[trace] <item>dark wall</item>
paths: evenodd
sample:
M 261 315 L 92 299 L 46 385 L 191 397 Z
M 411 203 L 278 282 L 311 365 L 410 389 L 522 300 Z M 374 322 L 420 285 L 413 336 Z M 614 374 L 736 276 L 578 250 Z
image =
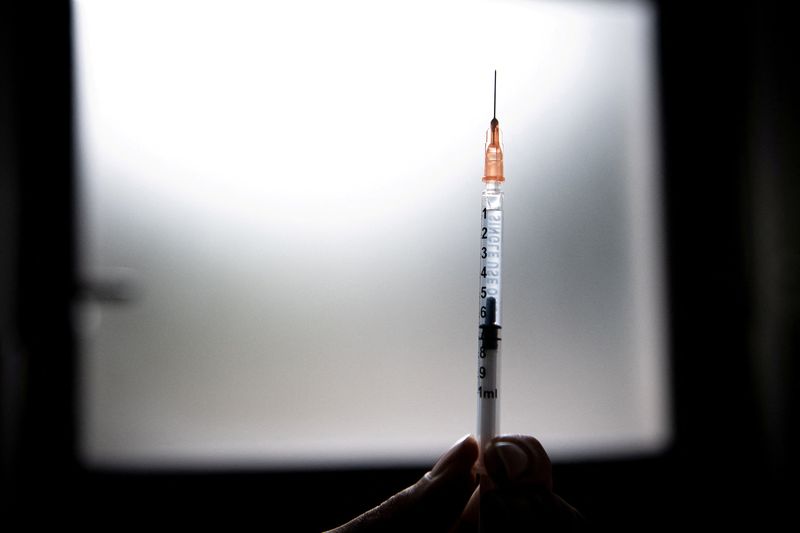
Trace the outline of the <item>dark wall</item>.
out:
M 665 140 L 672 329 L 677 440 L 674 452 L 677 491 L 712 521 L 716 510 L 735 523 L 749 516 L 764 521 L 782 509 L 777 503 L 786 496 L 786 473 L 795 467 L 789 454 L 791 413 L 797 401 L 791 391 L 797 375 L 793 361 L 797 354 L 798 237 L 797 200 L 797 157 L 793 149 L 798 143 L 797 84 L 793 55 L 798 40 L 778 2 L 714 3 L 692 3 L 691 7 L 662 1 L 660 29 L 662 87 Z
M 798 147 L 797 83 L 793 52 L 799 48 L 789 17 L 772 2 L 701 4 L 659 1 L 659 60 L 662 102 L 670 320 L 676 441 L 665 455 L 613 461 L 556 465 L 556 488 L 602 529 L 647 529 L 688 524 L 731 525 L 750 519 L 765 522 L 785 516 L 788 481 L 796 471 L 792 425 L 796 408 L 798 305 Z M 270 524 L 275 516 L 288 517 L 300 530 L 328 528 L 371 506 L 417 479 L 422 469 L 347 472 L 172 474 L 87 471 L 76 460 L 75 386 L 76 347 L 69 314 L 75 286 L 70 39 L 69 6 L 62 2 L 45 8 L 17 5 L 0 7 L 0 329 L 0 382 L 2 386 L 3 520 L 63 517 L 64 523 L 161 523 L 204 524 L 210 521 Z
M 69 493 L 74 466 L 74 341 L 70 318 L 74 274 L 73 187 L 71 133 L 71 70 L 69 6 L 62 2 L 43 8 L 18 2 L 3 7 L 2 87 L 0 93 L 3 116 L 0 153 L 2 157 L 2 259 L 0 263 L 3 319 L 0 332 L 3 414 L 3 503 L 14 506 L 23 501 L 57 501 Z

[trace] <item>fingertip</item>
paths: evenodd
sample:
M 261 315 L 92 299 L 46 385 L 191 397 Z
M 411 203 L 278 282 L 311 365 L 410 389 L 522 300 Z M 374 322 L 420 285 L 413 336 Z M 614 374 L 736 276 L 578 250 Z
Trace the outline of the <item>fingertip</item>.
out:
M 468 434 L 465 438 L 465 442 L 466 442 L 465 446 L 467 446 L 469 450 L 469 454 L 473 457 L 473 462 L 477 460 L 479 453 L 480 447 L 476 437 L 472 434 Z
M 478 458 L 479 448 L 476 438 L 469 433 L 457 441 L 448 451 L 444 453 L 436 463 L 430 472 L 426 475 L 429 479 L 433 479 L 463 471 L 471 473 L 473 465 Z
M 539 441 L 532 436 L 524 435 L 503 435 L 492 440 L 485 451 L 484 462 L 489 476 L 499 485 L 511 483 L 532 484 L 540 485 L 552 491 L 552 467 L 548 455 Z

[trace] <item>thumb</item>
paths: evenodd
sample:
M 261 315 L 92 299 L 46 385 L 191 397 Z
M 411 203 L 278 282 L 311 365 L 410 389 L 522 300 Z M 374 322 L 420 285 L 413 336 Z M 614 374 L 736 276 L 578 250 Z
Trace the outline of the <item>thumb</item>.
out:
M 480 494 L 480 516 L 482 531 L 583 531 L 587 524 L 580 513 L 553 492 L 552 466 L 548 455 L 538 440 L 527 435 L 505 435 L 492 440 L 485 452 L 484 460 L 486 469 L 491 482 Z
M 472 469 L 478 455 L 478 444 L 474 437 L 468 435 L 461 439 L 437 461 L 433 468 L 422 477 L 418 482 L 393 496 L 381 504 L 331 532 L 332 533 L 361 533 L 375 531 L 400 531 L 439 530 L 446 531 L 460 516 L 476 485 L 476 481 Z

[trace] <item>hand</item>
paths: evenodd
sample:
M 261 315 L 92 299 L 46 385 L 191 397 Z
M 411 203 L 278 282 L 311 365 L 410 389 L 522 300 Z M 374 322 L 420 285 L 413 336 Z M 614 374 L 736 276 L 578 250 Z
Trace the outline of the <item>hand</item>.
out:
M 484 461 L 489 480 L 480 487 L 480 532 L 511 531 L 583 531 L 587 526 L 579 512 L 553 492 L 552 466 L 547 453 L 537 439 L 523 435 L 509 435 L 494 438 L 485 451 Z
M 487 477 L 479 490 L 474 466 L 478 456 L 478 444 L 473 436 L 464 437 L 439 459 L 430 472 L 426 473 L 418 482 L 393 496 L 378 506 L 336 529 L 331 533 L 361 533 L 373 531 L 477 531 L 480 523 L 481 531 L 581 531 L 584 521 L 577 511 L 552 492 L 552 472 L 549 458 L 540 443 L 533 436 L 515 435 L 495 438 L 486 449 L 484 459 Z

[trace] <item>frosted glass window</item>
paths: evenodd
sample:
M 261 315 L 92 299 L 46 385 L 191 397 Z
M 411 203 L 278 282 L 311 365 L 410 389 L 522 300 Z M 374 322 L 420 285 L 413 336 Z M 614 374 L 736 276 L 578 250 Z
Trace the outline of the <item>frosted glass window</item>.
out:
M 266 468 L 428 463 L 460 436 L 476 429 L 479 215 L 484 135 L 492 115 L 492 76 L 498 70 L 497 112 L 504 132 L 506 173 L 503 352 L 500 395 L 501 431 L 534 434 L 557 459 L 656 451 L 671 435 L 663 318 L 657 98 L 654 67 L 654 10 L 646 2 L 468 1 L 377 2 L 344 0 L 311 2 L 75 1 L 76 104 L 82 271 L 106 296 L 82 304 L 81 423 L 83 457 L 91 465 L 258 465 Z

